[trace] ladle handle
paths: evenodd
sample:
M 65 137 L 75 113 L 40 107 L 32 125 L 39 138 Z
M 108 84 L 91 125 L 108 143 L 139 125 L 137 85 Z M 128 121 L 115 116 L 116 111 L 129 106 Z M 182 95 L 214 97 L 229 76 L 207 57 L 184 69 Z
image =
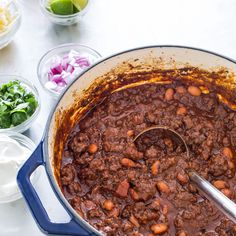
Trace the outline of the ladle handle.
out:
M 223 213 L 231 220 L 235 223 L 236 223 L 236 204 L 232 201 L 216 188 L 206 180 L 198 175 L 196 172 L 192 171 L 188 171 L 188 174 L 192 182 L 195 183 L 198 188 L 205 196 L 207 198 L 214 204 L 215 204 L 218 209 Z

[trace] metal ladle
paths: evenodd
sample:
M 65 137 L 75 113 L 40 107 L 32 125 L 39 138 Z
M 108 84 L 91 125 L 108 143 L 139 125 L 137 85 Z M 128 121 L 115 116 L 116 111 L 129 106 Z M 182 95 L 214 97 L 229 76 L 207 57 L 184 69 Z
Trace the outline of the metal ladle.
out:
M 227 217 L 235 223 L 236 223 L 236 204 L 232 201 L 205 179 L 197 174 L 196 172 L 190 169 L 185 170 L 190 179 L 203 194 L 209 200 Z M 187 157 L 189 158 L 189 150 L 187 145 L 185 141 L 181 135 L 175 131 L 167 127 L 163 126 L 153 126 L 155 127 L 148 128 L 143 131 L 136 136 L 133 141 L 137 147 L 137 144 L 143 144 L 145 140 L 140 139 L 146 135 L 147 138 L 154 139 L 152 142 L 155 142 L 155 139 L 159 138 L 169 138 L 182 148 L 182 150 L 186 152 Z M 155 136 L 151 133 L 155 131 Z

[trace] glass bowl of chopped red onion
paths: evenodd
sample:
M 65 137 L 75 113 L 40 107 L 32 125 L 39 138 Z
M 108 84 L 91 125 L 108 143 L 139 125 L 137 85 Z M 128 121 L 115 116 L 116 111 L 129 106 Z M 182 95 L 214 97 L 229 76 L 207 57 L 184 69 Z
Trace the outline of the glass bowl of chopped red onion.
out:
M 90 47 L 78 44 L 64 44 L 50 50 L 45 54 L 43 56 L 39 62 L 37 70 L 38 78 L 43 88 L 54 98 L 58 98 L 62 91 L 79 76 L 81 72 L 90 67 L 94 62 L 98 61 L 102 57 L 99 53 Z

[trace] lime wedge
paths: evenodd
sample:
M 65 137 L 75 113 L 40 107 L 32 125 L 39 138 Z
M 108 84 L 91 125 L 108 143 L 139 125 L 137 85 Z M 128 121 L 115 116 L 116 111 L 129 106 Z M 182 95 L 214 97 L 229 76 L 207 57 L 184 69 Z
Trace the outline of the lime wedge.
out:
M 50 2 L 50 6 L 53 13 L 60 15 L 70 15 L 74 13 L 73 10 L 73 5 L 71 1 L 72 0 L 53 0 Z
M 74 14 L 79 12 L 80 10 L 79 9 L 74 6 L 76 5 L 73 5 L 73 12 Z
M 88 2 L 88 0 L 71 0 L 71 1 L 74 5 L 79 11 L 83 10 L 86 6 Z

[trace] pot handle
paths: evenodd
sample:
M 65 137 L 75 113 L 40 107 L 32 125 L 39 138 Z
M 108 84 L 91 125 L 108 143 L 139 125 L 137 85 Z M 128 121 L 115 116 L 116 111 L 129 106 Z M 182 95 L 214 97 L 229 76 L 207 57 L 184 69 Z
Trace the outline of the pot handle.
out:
M 19 171 L 17 177 L 18 185 L 30 209 L 33 216 L 41 230 L 45 233 L 51 234 L 64 235 L 76 235 L 85 236 L 94 235 L 87 232 L 81 225 L 72 218 L 70 222 L 66 223 L 55 223 L 51 222 L 46 211 L 41 202 L 37 194 L 30 181 L 30 177 L 37 167 L 41 165 L 45 165 L 43 158 L 43 148 L 42 150 L 43 143 L 41 142 L 31 156 L 25 163 Z

